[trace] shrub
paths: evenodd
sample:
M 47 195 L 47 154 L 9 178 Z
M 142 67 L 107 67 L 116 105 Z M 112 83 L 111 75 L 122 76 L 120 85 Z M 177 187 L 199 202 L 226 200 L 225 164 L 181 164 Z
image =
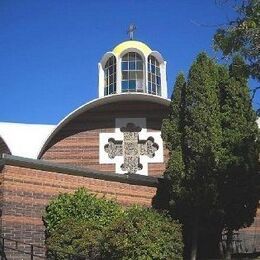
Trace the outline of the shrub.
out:
M 70 219 L 66 219 L 57 225 L 55 231 L 50 233 L 48 238 L 46 242 L 48 247 L 48 259 L 53 259 L 57 260 L 66 259 L 81 259 L 80 256 L 82 255 L 86 256 L 90 259 L 100 259 L 100 254 L 99 243 L 102 233 L 101 228 L 96 225 L 96 223 L 91 223 L 90 221 L 86 221 Z
M 53 232 L 61 222 L 68 219 L 79 220 L 89 221 L 96 224 L 96 226 L 104 227 L 108 225 L 115 219 L 123 213 L 123 210 L 121 206 L 115 202 L 105 199 L 106 198 L 101 199 L 97 198 L 96 195 L 90 193 L 84 188 L 80 188 L 72 194 L 65 193 L 60 195 L 56 198 L 50 202 L 46 209 L 43 219 L 45 224 L 47 233 L 47 238 L 49 233 Z
M 128 209 L 125 214 L 118 218 L 107 230 L 102 240 L 102 254 L 105 259 L 147 259 L 145 260 L 154 259 L 176 259 L 174 260 L 182 259 L 183 247 L 181 225 L 173 221 L 168 217 L 166 215 L 160 214 L 154 210 L 135 206 Z
M 181 231 L 181 225 L 173 221 L 165 215 L 159 213 L 154 210 L 135 206 L 125 209 L 115 202 L 103 198 L 101 199 L 90 193 L 85 189 L 81 188 L 73 194 L 61 194 L 47 206 L 45 215 L 43 217 L 46 228 L 46 244 L 48 248 L 48 259 L 57 259 L 55 260 L 69 259 L 69 253 L 72 259 L 85 259 L 78 255 L 83 255 L 90 259 L 176 259 L 174 260 L 182 259 L 182 253 L 183 247 Z
M 61 194 L 56 198 L 50 202 L 43 217 L 46 228 L 46 244 L 48 248 L 48 257 L 55 259 L 68 259 L 68 254 L 81 254 L 89 256 L 89 259 L 97 259 L 99 252 L 99 243 L 102 232 L 100 232 L 123 213 L 122 207 L 118 204 L 110 200 L 104 198 L 100 199 L 83 188 L 79 188 L 74 194 Z

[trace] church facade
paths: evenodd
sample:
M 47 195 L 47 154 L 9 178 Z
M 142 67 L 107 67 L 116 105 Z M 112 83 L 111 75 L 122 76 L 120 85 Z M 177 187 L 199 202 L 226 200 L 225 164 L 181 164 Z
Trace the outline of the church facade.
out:
M 3 156 L 0 161 L 1 181 L 1 235 L 6 238 L 18 240 L 25 243 L 39 245 L 36 255 L 44 255 L 44 226 L 42 220 L 42 216 L 46 207 L 51 199 L 61 192 L 72 192 L 76 189 L 83 186 L 100 196 L 105 196 L 116 200 L 124 205 L 138 204 L 149 207 L 156 202 L 156 195 L 168 158 L 168 152 L 161 137 L 161 130 L 162 120 L 167 117 L 170 101 L 167 97 L 166 62 L 159 52 L 151 50 L 149 46 L 139 41 L 130 40 L 119 44 L 112 51 L 105 53 L 98 65 L 99 80 L 98 89 L 99 97 L 85 104 L 69 114 L 57 125 L 35 125 L 0 123 L 0 152 Z M 29 255 L 9 250 L 9 259 L 30 259 Z M 9 241 L 9 247 L 15 246 L 15 242 Z M 30 250 L 30 246 L 23 245 L 24 250 Z
M 18 240 L 22 242 L 44 246 L 44 226 L 42 220 L 42 216 L 49 200 L 61 192 L 71 192 L 80 187 L 85 187 L 99 196 L 105 196 L 116 200 L 124 205 L 136 204 L 151 207 L 155 200 L 157 189 L 166 165 L 168 153 L 164 146 L 160 131 L 163 119 L 167 117 L 170 101 L 167 97 L 166 63 L 160 53 L 152 50 L 145 44 L 138 41 L 130 40 L 119 44 L 111 51 L 105 54 L 98 65 L 99 81 L 98 98 L 87 103 L 77 109 L 64 118 L 58 125 L 35 125 L 4 123 L 0 123 L 1 181 L 1 235 L 7 238 Z M 20 253 L 10 250 L 9 255 L 10 259 L 22 259 Z M 40 247 L 36 254 L 44 254 L 44 249 Z M 14 246 L 11 240 L 8 247 Z

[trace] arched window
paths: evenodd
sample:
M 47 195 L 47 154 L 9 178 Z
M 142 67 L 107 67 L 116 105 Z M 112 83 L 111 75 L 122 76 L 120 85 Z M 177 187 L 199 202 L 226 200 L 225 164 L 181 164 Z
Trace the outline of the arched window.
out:
M 115 56 L 111 56 L 108 60 L 105 65 L 104 73 L 105 77 L 105 82 L 104 87 L 105 85 L 104 91 L 104 95 L 107 95 L 116 93 L 116 60 Z
M 138 53 L 134 52 L 129 52 L 122 57 L 121 70 L 122 68 L 122 92 L 143 92 L 144 90 L 144 68 L 143 63 L 144 63 L 142 58 Z
M 154 56 L 150 55 L 148 58 L 148 93 L 157 95 L 161 95 L 161 78 L 160 69 L 160 65 L 156 58 Z

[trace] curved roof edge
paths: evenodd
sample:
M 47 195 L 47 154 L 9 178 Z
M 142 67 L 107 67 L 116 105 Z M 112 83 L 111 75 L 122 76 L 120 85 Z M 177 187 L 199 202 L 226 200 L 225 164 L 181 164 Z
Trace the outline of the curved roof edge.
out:
M 144 43 L 140 41 L 132 40 L 129 40 L 119 43 L 117 46 L 116 45 L 112 51 L 114 54 L 119 55 L 125 50 L 127 49 L 134 48 L 141 50 L 144 54 L 149 55 L 152 51 L 149 46 Z
M 122 93 L 120 94 L 115 94 L 95 99 L 82 105 L 70 113 L 63 119 L 58 123 L 56 127 L 47 138 L 44 143 L 37 156 L 38 160 L 40 158 L 44 150 L 56 133 L 66 124 L 80 114 L 86 111 L 101 105 L 109 104 L 110 103 L 120 101 L 148 101 L 160 104 L 167 106 L 169 106 L 170 102 L 170 99 L 166 99 L 159 96 L 143 93 Z

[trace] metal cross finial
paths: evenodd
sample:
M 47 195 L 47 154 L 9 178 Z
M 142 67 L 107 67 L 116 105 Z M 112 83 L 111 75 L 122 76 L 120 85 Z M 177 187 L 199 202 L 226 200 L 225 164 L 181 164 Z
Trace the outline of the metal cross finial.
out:
M 131 24 L 129 27 L 128 32 L 127 30 L 127 34 L 129 34 L 130 41 L 131 40 L 133 40 L 134 32 L 137 28 L 136 27 L 134 24 Z

